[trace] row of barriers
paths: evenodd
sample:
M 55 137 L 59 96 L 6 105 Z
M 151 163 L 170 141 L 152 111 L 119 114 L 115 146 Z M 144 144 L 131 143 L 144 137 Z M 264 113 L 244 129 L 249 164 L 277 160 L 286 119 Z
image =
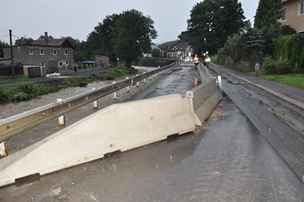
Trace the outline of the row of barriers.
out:
M 28 147 L 1 160 L 0 161 L 0 187 L 20 181 L 23 181 L 29 177 L 44 175 L 77 165 L 99 159 L 113 153 L 126 151 L 149 144 L 167 139 L 170 135 L 182 135 L 186 133 L 193 132 L 198 127 L 209 117 L 221 98 L 221 94 L 218 89 L 215 78 L 208 77 L 204 77 L 201 85 L 184 94 L 174 94 L 112 105 L 102 109 L 87 117 L 33 145 Z M 198 68 L 205 68 L 201 66 Z

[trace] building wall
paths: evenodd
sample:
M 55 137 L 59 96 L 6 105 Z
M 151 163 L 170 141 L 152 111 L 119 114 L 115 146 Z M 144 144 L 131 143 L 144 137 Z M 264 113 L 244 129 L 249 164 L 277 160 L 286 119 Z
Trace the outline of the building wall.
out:
M 282 24 L 291 26 L 293 28 L 298 32 L 304 32 L 304 15 L 301 15 L 300 12 L 300 0 L 291 0 L 285 3 L 285 10 L 286 8 L 285 15 L 285 20 L 282 21 Z
M 73 49 L 71 48 L 63 48 L 43 47 L 21 46 L 17 47 L 13 48 L 14 57 L 14 61 L 17 63 L 21 63 L 24 65 L 31 65 L 44 66 L 47 68 L 58 68 L 58 70 L 62 69 L 66 69 L 72 66 L 74 62 L 73 55 Z M 4 57 L 10 57 L 10 49 L 5 47 L 4 52 Z M 41 55 L 40 51 L 43 50 L 45 54 Z M 69 54 L 65 54 L 65 50 L 67 50 Z M 54 54 L 54 50 L 56 50 L 57 54 Z

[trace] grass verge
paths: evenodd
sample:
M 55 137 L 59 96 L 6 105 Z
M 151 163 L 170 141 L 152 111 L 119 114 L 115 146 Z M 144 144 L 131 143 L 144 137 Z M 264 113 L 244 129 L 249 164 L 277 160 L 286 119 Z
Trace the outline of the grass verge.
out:
M 267 75 L 263 76 L 264 79 L 278 82 L 284 84 L 288 85 L 304 90 L 304 74 L 287 74 L 285 75 Z

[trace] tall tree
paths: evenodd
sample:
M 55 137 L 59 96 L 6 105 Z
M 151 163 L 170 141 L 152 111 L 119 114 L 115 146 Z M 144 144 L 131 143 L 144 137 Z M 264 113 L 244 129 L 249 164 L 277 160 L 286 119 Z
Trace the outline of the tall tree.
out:
M 188 21 L 188 31 L 182 34 L 181 38 L 188 38 L 188 41 L 193 47 L 196 52 L 204 51 L 208 50 L 212 54 L 216 53 L 219 49 L 223 47 L 225 43 L 229 36 L 235 33 L 239 33 L 245 25 L 244 18 L 245 20 L 244 14 L 241 3 L 236 0 L 205 0 L 199 3 L 192 9 L 190 18 Z
M 115 29 L 113 41 L 114 49 L 117 56 L 125 62 L 127 67 L 131 67 L 132 62 L 142 55 L 145 52 L 151 52 L 152 39 L 155 39 L 157 35 L 156 31 L 153 25 L 154 24 L 153 20 L 149 17 L 144 16 L 142 13 L 136 10 L 130 10 L 124 12 L 120 14 L 115 24 Z
M 87 49 L 89 50 L 89 54 L 94 55 L 98 54 L 103 55 L 109 56 L 112 62 L 116 62 L 116 56 L 114 52 L 113 42 L 113 38 L 115 30 L 115 23 L 118 17 L 120 17 L 116 14 L 112 14 L 114 15 L 106 16 L 102 23 L 100 23 L 95 27 L 94 31 L 90 33 L 88 38 L 87 41 Z
M 150 51 L 152 42 L 152 39 L 156 38 L 157 34 L 153 25 L 154 24 L 153 20 L 149 17 L 144 16 L 142 13 L 136 10 L 130 10 L 124 12 L 120 14 L 114 14 L 105 18 L 102 23 L 100 23 L 97 25 L 92 33 L 90 33 L 87 42 L 87 47 L 91 54 L 100 54 L 108 56 L 115 64 L 117 56 L 118 57 L 127 64 L 126 65 L 130 67 L 133 61 L 135 60 L 145 52 Z
M 277 29 L 279 26 L 279 22 L 277 21 L 281 18 L 282 12 L 282 0 L 260 0 L 259 3 L 258 8 L 256 13 L 254 27 L 261 30 Z

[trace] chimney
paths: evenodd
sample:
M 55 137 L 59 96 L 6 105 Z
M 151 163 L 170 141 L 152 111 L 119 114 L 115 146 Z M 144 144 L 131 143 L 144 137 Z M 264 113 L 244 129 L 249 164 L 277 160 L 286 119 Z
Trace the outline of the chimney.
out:
M 48 36 L 48 32 L 45 32 L 45 36 L 46 44 L 48 44 L 48 38 L 49 40 Z

